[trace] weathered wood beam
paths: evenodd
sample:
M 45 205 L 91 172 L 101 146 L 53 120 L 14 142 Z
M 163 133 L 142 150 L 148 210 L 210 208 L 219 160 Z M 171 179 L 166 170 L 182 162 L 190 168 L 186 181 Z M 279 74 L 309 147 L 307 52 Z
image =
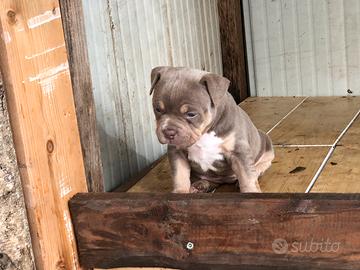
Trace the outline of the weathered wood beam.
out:
M 83 266 L 106 268 L 126 266 L 159 266 L 186 269 L 357 269 L 360 262 L 360 195 L 340 194 L 251 194 L 224 193 L 220 194 L 161 194 L 139 193 L 90 193 L 77 195 L 70 200 L 70 208 L 77 238 L 80 261 Z
M 76 242 L 73 234 L 70 216 L 68 209 L 68 201 L 75 193 L 87 191 L 82 155 L 66 51 L 58 1 L 50 0 L 29 1 L 25 0 L 1 0 L 0 5 L 0 62 L 4 80 L 15 147 L 23 188 L 29 223 L 36 266 L 38 270 L 61 269 L 78 269 Z
M 104 191 L 104 183 L 99 138 L 97 127 L 95 105 L 93 94 L 91 74 L 86 41 L 86 37 L 83 14 L 82 1 L 64 0 L 60 0 L 60 4 L 66 44 L 69 62 L 76 111 L 78 123 L 87 182 L 89 191 L 98 192 Z
M 248 78 L 247 69 L 245 38 L 245 34 L 243 24 L 242 5 L 241 0 L 218 0 L 218 6 L 219 22 L 221 46 L 222 53 L 223 75 L 231 81 L 229 91 L 233 96 L 238 104 L 239 103 L 249 96 Z

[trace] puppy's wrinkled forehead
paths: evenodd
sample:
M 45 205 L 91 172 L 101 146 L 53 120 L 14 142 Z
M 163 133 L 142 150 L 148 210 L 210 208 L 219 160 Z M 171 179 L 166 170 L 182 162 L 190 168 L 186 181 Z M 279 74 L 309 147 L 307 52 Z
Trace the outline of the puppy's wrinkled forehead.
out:
M 156 91 L 154 91 L 154 102 L 162 101 L 166 107 L 179 107 L 183 104 L 192 104 L 200 106 L 205 109 L 210 103 L 210 98 L 207 92 L 205 85 L 200 82 L 201 79 L 206 72 L 199 70 L 190 69 L 186 68 L 169 68 L 162 72 L 159 80 L 156 85 Z

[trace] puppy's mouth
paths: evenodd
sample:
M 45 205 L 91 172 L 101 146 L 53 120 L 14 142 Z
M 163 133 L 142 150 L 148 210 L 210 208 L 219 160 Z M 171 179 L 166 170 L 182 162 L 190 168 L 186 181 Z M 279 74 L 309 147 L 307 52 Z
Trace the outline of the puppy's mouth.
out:
M 198 140 L 198 136 L 195 135 L 188 131 L 179 130 L 177 134 L 173 136 L 167 136 L 163 131 L 158 129 L 156 133 L 159 141 L 162 144 L 166 144 L 174 146 L 181 149 L 185 149 L 189 147 L 194 144 Z
M 177 138 L 171 139 L 161 138 L 163 139 L 158 138 L 161 144 L 165 144 L 175 146 L 178 148 L 187 148 L 193 145 L 197 141 L 196 139 L 192 139 L 189 141 L 185 139 Z

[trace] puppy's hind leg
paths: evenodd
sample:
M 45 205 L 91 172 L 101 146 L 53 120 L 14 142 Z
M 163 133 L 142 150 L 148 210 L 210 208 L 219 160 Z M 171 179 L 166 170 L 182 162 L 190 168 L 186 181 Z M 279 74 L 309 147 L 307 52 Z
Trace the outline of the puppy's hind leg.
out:
M 269 169 L 272 163 L 272 161 L 274 158 L 274 152 L 272 151 L 270 152 L 265 152 L 256 163 L 255 166 L 257 172 L 259 176 L 262 176 L 267 169 Z
M 240 192 L 253 192 L 257 193 L 261 192 L 260 185 L 259 187 L 258 180 L 258 176 L 259 176 L 255 166 L 251 164 L 245 162 L 245 160 L 250 160 L 246 158 L 246 157 L 242 159 L 238 157 L 234 156 L 231 159 L 231 164 L 232 168 L 238 179 L 239 184 Z
M 269 136 L 260 130 L 259 129 L 259 133 L 262 143 L 262 149 L 263 153 L 256 163 L 255 166 L 259 176 L 262 176 L 267 169 L 271 166 L 272 160 L 273 160 L 275 156 L 273 147 L 272 142 Z

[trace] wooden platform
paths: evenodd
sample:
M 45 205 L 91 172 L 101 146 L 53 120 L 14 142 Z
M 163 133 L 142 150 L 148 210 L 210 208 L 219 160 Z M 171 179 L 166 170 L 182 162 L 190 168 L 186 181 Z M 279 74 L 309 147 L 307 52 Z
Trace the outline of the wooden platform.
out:
M 258 128 L 269 133 L 275 146 L 276 157 L 271 167 L 259 181 L 263 192 L 305 192 L 308 188 L 312 192 L 360 192 L 360 118 L 356 119 L 337 144 L 333 145 L 355 116 L 360 109 L 360 97 L 273 97 L 269 98 L 258 97 L 245 99 L 240 105 L 249 115 Z M 170 192 L 172 186 L 168 159 L 164 157 L 134 185 L 127 190 L 130 192 Z M 236 187 L 232 185 L 223 185 L 216 191 L 236 191 Z M 321 165 L 334 145 L 335 149 L 324 167 L 320 170 Z M 312 180 L 316 180 L 311 188 Z M 321 172 L 317 177 L 317 171 Z

